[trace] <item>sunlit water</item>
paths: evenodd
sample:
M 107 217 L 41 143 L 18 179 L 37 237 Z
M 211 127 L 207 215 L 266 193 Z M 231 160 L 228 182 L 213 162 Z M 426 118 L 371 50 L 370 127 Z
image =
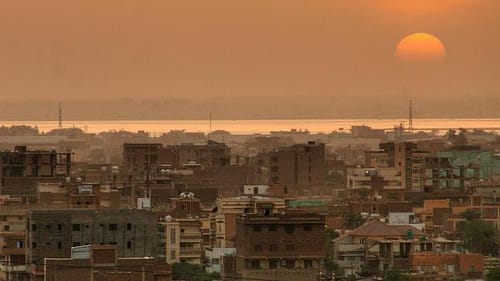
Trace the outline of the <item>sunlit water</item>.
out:
M 123 130 L 134 132 L 141 130 L 154 134 L 158 134 L 162 132 L 167 132 L 171 130 L 183 130 L 191 132 L 206 132 L 220 130 L 225 130 L 235 134 L 253 134 L 255 133 L 266 134 L 272 131 L 288 131 L 292 129 L 303 130 L 307 129 L 310 133 L 329 133 L 333 131 L 344 130 L 349 130 L 351 126 L 364 125 L 371 126 L 372 128 L 387 129 L 392 128 L 402 122 L 401 119 L 331 119 L 303 120 L 212 120 L 211 127 L 209 120 L 131 120 L 109 121 L 63 121 L 63 127 L 77 127 L 89 133 L 96 133 L 106 131 L 116 131 Z M 500 131 L 500 119 L 417 119 L 412 122 L 415 129 L 423 129 L 428 130 L 432 129 L 461 128 L 475 128 Z M 58 121 L 1 121 L 0 125 L 8 126 L 15 125 L 22 125 L 37 126 L 42 133 L 58 127 Z

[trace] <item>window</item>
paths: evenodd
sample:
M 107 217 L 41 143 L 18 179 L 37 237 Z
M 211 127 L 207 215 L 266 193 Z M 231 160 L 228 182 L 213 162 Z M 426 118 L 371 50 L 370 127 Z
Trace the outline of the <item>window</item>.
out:
M 109 226 L 109 230 L 112 231 L 116 231 L 117 229 L 117 224 L 110 224 Z
M 170 243 L 172 244 L 176 244 L 176 228 L 171 228 L 170 233 Z
M 16 244 L 16 248 L 24 248 L 24 242 L 22 241 L 17 241 Z
M 268 231 L 271 232 L 276 231 L 277 230 L 277 226 L 273 224 L 274 225 L 269 225 L 268 227 Z
M 269 259 L 268 262 L 269 269 L 274 269 L 278 268 L 278 260 L 276 259 Z
M 308 259 L 306 260 L 304 260 L 304 268 L 308 269 L 313 267 L 313 261 Z
M 274 252 L 278 251 L 278 245 L 276 244 L 273 244 L 269 245 L 269 250 L 270 252 Z
M 31 247 L 31 248 L 35 249 L 33 248 L 37 248 L 37 243 L 36 242 L 32 242 Z
M 127 223 L 126 229 L 128 230 L 126 231 L 131 231 L 132 229 L 132 224 L 131 223 Z
M 10 227 L 9 225 L 4 225 L 4 231 L 9 231 Z
M 73 224 L 72 228 L 74 232 L 75 231 L 80 231 L 81 227 L 81 225 L 79 224 Z
M 294 244 L 290 244 L 286 245 L 286 251 L 294 251 L 295 249 Z
M 262 252 L 263 250 L 263 246 L 259 244 L 255 244 L 254 247 L 254 251 L 257 252 Z
M 37 225 L 36 224 L 32 224 L 31 226 L 32 232 L 36 232 L 37 230 Z
M 213 258 L 211 262 L 213 265 L 217 265 L 221 263 L 220 262 L 219 258 Z
M 305 225 L 304 226 L 304 231 L 312 231 L 312 225 L 307 224 Z
M 262 226 L 260 225 L 253 225 L 253 231 L 256 232 L 261 232 L 262 230 Z
M 176 251 L 175 250 L 171 250 L 170 252 L 170 256 L 171 260 L 176 260 Z
M 295 228 L 295 226 L 294 225 L 288 224 L 289 225 L 285 225 L 285 232 L 288 234 L 292 234 L 294 232 Z
M 60 249 L 62 249 L 62 242 L 59 241 L 57 244 L 57 248 Z
M 60 230 L 58 231 L 62 230 L 62 225 L 60 224 L 57 225 L 57 230 Z
M 252 260 L 251 263 L 251 268 L 254 269 L 260 269 L 260 260 Z
M 285 267 L 290 269 L 295 268 L 295 260 L 291 259 L 286 259 L 285 261 L 284 259 Z
M 127 241 L 127 249 L 131 249 L 132 247 L 132 241 Z

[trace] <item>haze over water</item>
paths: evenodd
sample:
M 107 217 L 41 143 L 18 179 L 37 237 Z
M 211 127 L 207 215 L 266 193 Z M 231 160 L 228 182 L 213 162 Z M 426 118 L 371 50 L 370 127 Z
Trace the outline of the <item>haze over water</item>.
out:
M 333 131 L 345 130 L 349 130 L 351 126 L 366 125 L 378 129 L 390 129 L 402 122 L 405 126 L 409 121 L 398 119 L 284 119 L 282 120 L 212 120 L 212 131 L 221 130 L 228 131 L 233 134 L 267 134 L 272 131 L 288 131 L 292 129 L 303 130 L 307 130 L 312 133 L 329 133 Z M 89 133 L 96 133 L 108 131 L 116 131 L 123 130 L 132 132 L 136 132 L 142 130 L 154 134 L 165 132 L 172 130 L 184 130 L 190 132 L 201 132 L 208 133 L 210 130 L 210 124 L 209 120 L 122 120 L 118 121 L 63 121 L 63 127 L 77 127 Z M 450 128 L 456 129 L 461 128 L 473 129 L 471 128 L 500 131 L 500 119 L 414 119 L 413 126 L 415 130 L 422 129 L 426 130 L 437 129 L 444 130 Z M 41 132 L 45 132 L 58 128 L 58 121 L 1 121 L 0 125 L 6 126 L 19 125 L 37 126 Z

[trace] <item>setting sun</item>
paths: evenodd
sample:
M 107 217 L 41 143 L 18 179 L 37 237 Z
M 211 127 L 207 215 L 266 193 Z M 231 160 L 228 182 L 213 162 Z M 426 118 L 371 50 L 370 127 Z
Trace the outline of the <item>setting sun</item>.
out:
M 395 53 L 395 55 L 398 61 L 404 63 L 432 63 L 441 62 L 445 59 L 446 51 L 443 44 L 436 36 L 426 33 L 414 33 L 403 38 L 398 44 Z

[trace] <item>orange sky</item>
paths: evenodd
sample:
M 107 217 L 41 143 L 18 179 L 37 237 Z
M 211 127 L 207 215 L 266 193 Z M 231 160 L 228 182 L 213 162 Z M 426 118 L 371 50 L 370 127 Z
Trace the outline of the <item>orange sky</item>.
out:
M 321 98 L 332 98 L 345 94 L 374 98 L 380 95 L 442 96 L 463 95 L 498 96 L 500 83 L 500 0 L 395 0 L 391 1 L 273 0 L 140 0 L 19 0 L 0 3 L 0 96 L 5 99 L 41 98 L 128 97 L 141 95 L 147 97 L 248 97 L 308 95 Z M 394 49 L 401 38 L 413 32 L 428 32 L 440 38 L 447 50 L 446 64 L 430 69 L 413 69 L 399 65 L 394 60 Z

